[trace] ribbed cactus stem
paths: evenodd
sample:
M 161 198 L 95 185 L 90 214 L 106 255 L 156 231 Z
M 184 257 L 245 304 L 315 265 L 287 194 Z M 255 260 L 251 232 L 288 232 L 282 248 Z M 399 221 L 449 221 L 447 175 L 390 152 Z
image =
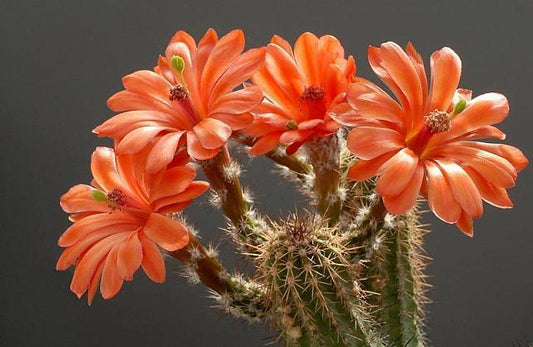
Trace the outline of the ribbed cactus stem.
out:
M 330 228 L 318 221 L 304 220 L 292 217 L 283 224 L 275 225 L 268 241 L 260 251 L 258 258 L 258 266 L 263 280 L 269 287 L 268 291 L 272 306 L 273 313 L 279 317 L 275 320 L 288 346 L 382 346 L 381 340 L 374 328 L 364 300 L 365 295 L 352 275 L 354 268 L 347 258 L 345 239 L 334 234 Z
M 239 178 L 239 166 L 237 162 L 233 162 L 225 145 L 219 153 L 212 159 L 200 162 L 204 172 L 217 196 L 217 200 L 225 214 L 231 222 L 234 228 L 235 233 L 234 237 L 242 243 L 255 246 L 262 242 L 261 233 L 264 223 L 251 208 L 250 204 L 245 199 Z
M 340 152 L 339 139 L 337 133 L 330 136 L 318 138 L 306 144 L 307 155 L 312 166 L 315 178 L 314 179 L 313 189 L 315 193 L 317 201 L 318 209 L 322 216 L 327 219 L 330 226 L 334 225 L 338 220 L 340 216 L 342 206 L 343 198 L 340 185 L 341 171 L 340 164 Z
M 387 335 L 387 341 L 392 346 L 405 346 L 409 347 L 424 346 L 422 306 L 426 300 L 423 294 L 426 286 L 422 272 L 427 260 L 421 253 L 423 231 L 418 224 L 417 217 L 413 213 L 403 216 L 397 216 L 390 226 L 385 226 L 374 240 L 368 253 L 368 261 L 366 274 L 367 280 L 363 282 L 366 290 L 378 294 L 370 297 L 370 302 L 379 308 L 376 312 L 377 319 L 382 325 L 383 332 Z

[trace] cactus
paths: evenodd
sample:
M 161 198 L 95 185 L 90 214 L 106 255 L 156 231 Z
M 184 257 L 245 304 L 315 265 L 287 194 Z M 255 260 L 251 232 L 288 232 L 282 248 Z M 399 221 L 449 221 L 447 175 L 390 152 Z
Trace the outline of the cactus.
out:
M 349 249 L 346 238 L 337 235 L 323 220 L 318 220 L 309 214 L 304 217 L 294 215 L 280 223 L 273 223 L 273 231 L 264 245 L 260 249 L 256 259 L 261 281 L 267 285 L 268 297 L 271 303 L 272 314 L 277 317 L 275 321 L 288 345 L 313 346 L 382 346 L 379 334 L 373 330 L 373 325 L 365 300 L 365 294 L 355 278 L 356 267 L 349 262 Z

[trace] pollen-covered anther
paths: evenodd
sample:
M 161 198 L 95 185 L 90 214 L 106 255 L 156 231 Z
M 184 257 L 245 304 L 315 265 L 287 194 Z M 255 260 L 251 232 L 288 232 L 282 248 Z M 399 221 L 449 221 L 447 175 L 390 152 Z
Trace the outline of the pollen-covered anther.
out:
M 107 203 L 110 207 L 114 209 L 119 207 L 125 205 L 127 197 L 120 189 L 116 188 L 115 188 L 107 194 Z
M 300 97 L 300 101 L 305 102 L 321 102 L 323 101 L 325 96 L 325 92 L 323 88 L 319 87 L 310 86 L 306 88 L 305 89 Z
M 432 134 L 444 132 L 450 130 L 451 126 L 451 122 L 449 116 L 447 112 L 441 111 L 436 109 L 428 114 L 425 118 L 425 124 L 429 129 Z
M 182 85 L 178 83 L 177 85 L 173 86 L 170 88 L 169 99 L 172 101 L 178 101 L 185 100 L 188 96 L 188 90 Z

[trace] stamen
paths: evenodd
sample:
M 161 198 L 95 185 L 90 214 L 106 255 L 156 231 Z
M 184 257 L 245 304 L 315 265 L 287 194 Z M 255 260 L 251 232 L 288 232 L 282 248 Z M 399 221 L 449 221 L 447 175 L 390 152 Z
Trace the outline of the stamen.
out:
M 289 120 L 286 124 L 285 128 L 288 130 L 293 130 L 297 129 L 298 125 L 298 123 L 294 120 Z
M 107 203 L 111 208 L 115 209 L 121 206 L 124 206 L 126 202 L 127 197 L 120 189 L 116 188 L 107 194 Z
M 308 114 L 310 119 L 317 118 L 319 119 L 324 117 L 326 111 L 325 92 L 323 88 L 313 86 L 309 86 L 304 90 L 299 99 L 301 110 Z
M 432 134 L 444 132 L 450 130 L 451 127 L 451 123 L 447 112 L 441 111 L 436 109 L 429 113 L 425 118 L 425 124 L 429 129 Z
M 180 101 L 186 99 L 188 95 L 188 91 L 183 85 L 179 84 L 176 85 L 170 88 L 170 90 L 169 99 L 172 101 L 177 100 L 175 101 Z
M 305 102 L 323 102 L 325 96 L 325 92 L 322 88 L 318 87 L 310 86 L 305 89 L 300 98 L 300 101 Z

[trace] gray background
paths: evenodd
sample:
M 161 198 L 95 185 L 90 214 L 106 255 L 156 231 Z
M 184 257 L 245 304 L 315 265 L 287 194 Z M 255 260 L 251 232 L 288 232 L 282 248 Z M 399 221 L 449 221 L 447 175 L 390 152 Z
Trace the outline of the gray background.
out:
M 58 206 L 58 197 L 72 185 L 90 180 L 89 156 L 95 145 L 110 143 L 97 138 L 89 131 L 112 114 L 105 106 L 105 99 L 121 88 L 120 77 L 136 69 L 151 68 L 174 30 L 182 28 L 199 38 L 210 25 L 222 34 L 233 28 L 244 28 L 248 47 L 266 44 L 274 32 L 292 41 L 303 31 L 334 34 L 357 59 L 359 74 L 376 81 L 366 62 L 366 46 L 391 39 L 403 45 L 410 39 L 427 59 L 432 51 L 448 44 L 462 56 L 464 72 L 461 85 L 480 93 L 499 90 L 510 98 L 511 115 L 500 127 L 508 133 L 508 141 L 522 149 L 531 160 L 533 112 L 531 88 L 533 2 L 529 0 L 488 2 L 454 1 L 227 1 L 213 2 L 182 0 L 162 1 L 2 1 L 0 5 L 1 65 L 0 94 L 1 133 L 0 138 L 1 185 L 0 254 L 0 345 L 29 345 L 80 346 L 103 345 L 259 346 L 271 341 L 275 334 L 263 327 L 237 322 L 212 309 L 202 287 L 191 287 L 177 275 L 180 268 L 169 258 L 167 283 L 160 285 L 150 282 L 140 273 L 112 301 L 96 300 L 91 309 L 68 290 L 72 272 L 55 272 L 54 264 L 61 251 L 55 242 L 69 222 Z M 507 211 L 486 207 L 485 217 L 476 223 L 476 237 L 471 240 L 429 214 L 425 217 L 435 231 L 426 237 L 428 254 L 435 259 L 427 271 L 435 288 L 429 294 L 428 334 L 434 346 L 524 346 L 533 340 L 533 234 L 530 227 L 533 179 L 530 166 L 524 171 L 511 195 L 517 207 Z M 261 209 L 275 216 L 302 203 L 302 198 L 274 174 L 266 175 L 271 163 L 261 159 L 248 166 L 244 181 L 252 184 Z M 206 240 L 219 242 L 222 217 L 203 201 L 186 211 Z M 228 266 L 244 266 L 227 241 L 221 243 L 222 258 Z

